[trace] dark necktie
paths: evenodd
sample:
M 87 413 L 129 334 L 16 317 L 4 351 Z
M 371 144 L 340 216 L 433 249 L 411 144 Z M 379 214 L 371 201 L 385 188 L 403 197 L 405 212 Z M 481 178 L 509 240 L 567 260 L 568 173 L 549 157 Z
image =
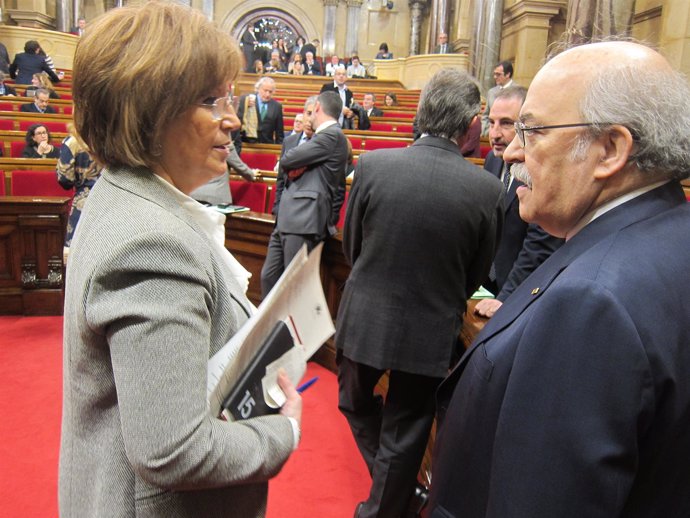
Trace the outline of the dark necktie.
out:
M 510 185 L 511 178 L 511 174 L 509 168 L 509 167 L 506 163 L 504 170 L 503 181 L 504 189 L 504 193 L 508 194 L 507 193 Z

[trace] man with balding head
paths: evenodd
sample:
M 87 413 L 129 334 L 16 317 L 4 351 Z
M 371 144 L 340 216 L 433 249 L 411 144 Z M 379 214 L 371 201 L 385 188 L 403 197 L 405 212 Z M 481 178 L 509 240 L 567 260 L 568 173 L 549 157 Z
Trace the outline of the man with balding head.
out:
M 515 163 L 511 170 L 525 185 L 518 188 L 522 218 L 567 241 L 512 294 L 479 335 L 439 390 L 439 430 L 434 454 L 429 516 L 539 518 L 682 517 L 690 515 L 690 360 L 690 292 L 685 281 L 690 277 L 690 209 L 679 182 L 690 172 L 690 87 L 659 53 L 631 42 L 607 42 L 572 48 L 549 61 L 534 78 L 520 113 L 516 136 L 504 153 L 504 160 Z

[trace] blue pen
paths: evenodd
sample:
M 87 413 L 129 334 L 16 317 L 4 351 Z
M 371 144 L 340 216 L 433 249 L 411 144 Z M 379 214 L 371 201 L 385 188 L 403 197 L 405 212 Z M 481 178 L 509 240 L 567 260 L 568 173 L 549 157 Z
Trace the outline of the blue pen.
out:
M 310 379 L 299 386 L 296 388 L 297 392 L 301 394 L 302 393 L 311 386 L 319 379 L 318 376 L 317 376 Z

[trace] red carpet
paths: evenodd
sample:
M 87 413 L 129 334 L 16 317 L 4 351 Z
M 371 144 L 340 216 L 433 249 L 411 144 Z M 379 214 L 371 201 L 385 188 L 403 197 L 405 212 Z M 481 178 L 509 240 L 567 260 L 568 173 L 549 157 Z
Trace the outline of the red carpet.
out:
M 61 398 L 61 351 L 62 317 L 0 317 L 0 422 L 0 518 L 30 517 L 35 518 L 57 518 L 57 469 L 59 445 Z M 337 409 L 337 383 L 334 374 L 315 364 L 309 364 L 305 380 L 317 375 L 320 379 L 304 393 L 302 442 L 278 477 L 270 483 L 267 518 L 350 518 L 357 503 L 367 497 L 370 480 L 364 464 L 357 450 L 346 422 Z

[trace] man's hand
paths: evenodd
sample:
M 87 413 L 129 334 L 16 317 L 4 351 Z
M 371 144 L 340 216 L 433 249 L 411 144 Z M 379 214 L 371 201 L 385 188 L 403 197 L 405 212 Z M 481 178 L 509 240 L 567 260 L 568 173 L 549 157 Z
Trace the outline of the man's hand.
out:
M 346 107 L 343 107 L 342 111 L 343 115 L 347 118 L 352 118 L 354 114 L 352 110 Z
M 283 406 L 281 407 L 280 414 L 285 416 L 294 418 L 298 423 L 301 429 L 302 400 L 301 396 L 297 391 L 295 387 L 290 380 L 284 370 L 281 369 L 278 374 L 278 385 L 286 396 L 287 400 Z
M 475 307 L 474 313 L 482 317 L 491 318 L 495 313 L 501 306 L 502 302 L 496 299 L 489 298 L 480 300 Z

